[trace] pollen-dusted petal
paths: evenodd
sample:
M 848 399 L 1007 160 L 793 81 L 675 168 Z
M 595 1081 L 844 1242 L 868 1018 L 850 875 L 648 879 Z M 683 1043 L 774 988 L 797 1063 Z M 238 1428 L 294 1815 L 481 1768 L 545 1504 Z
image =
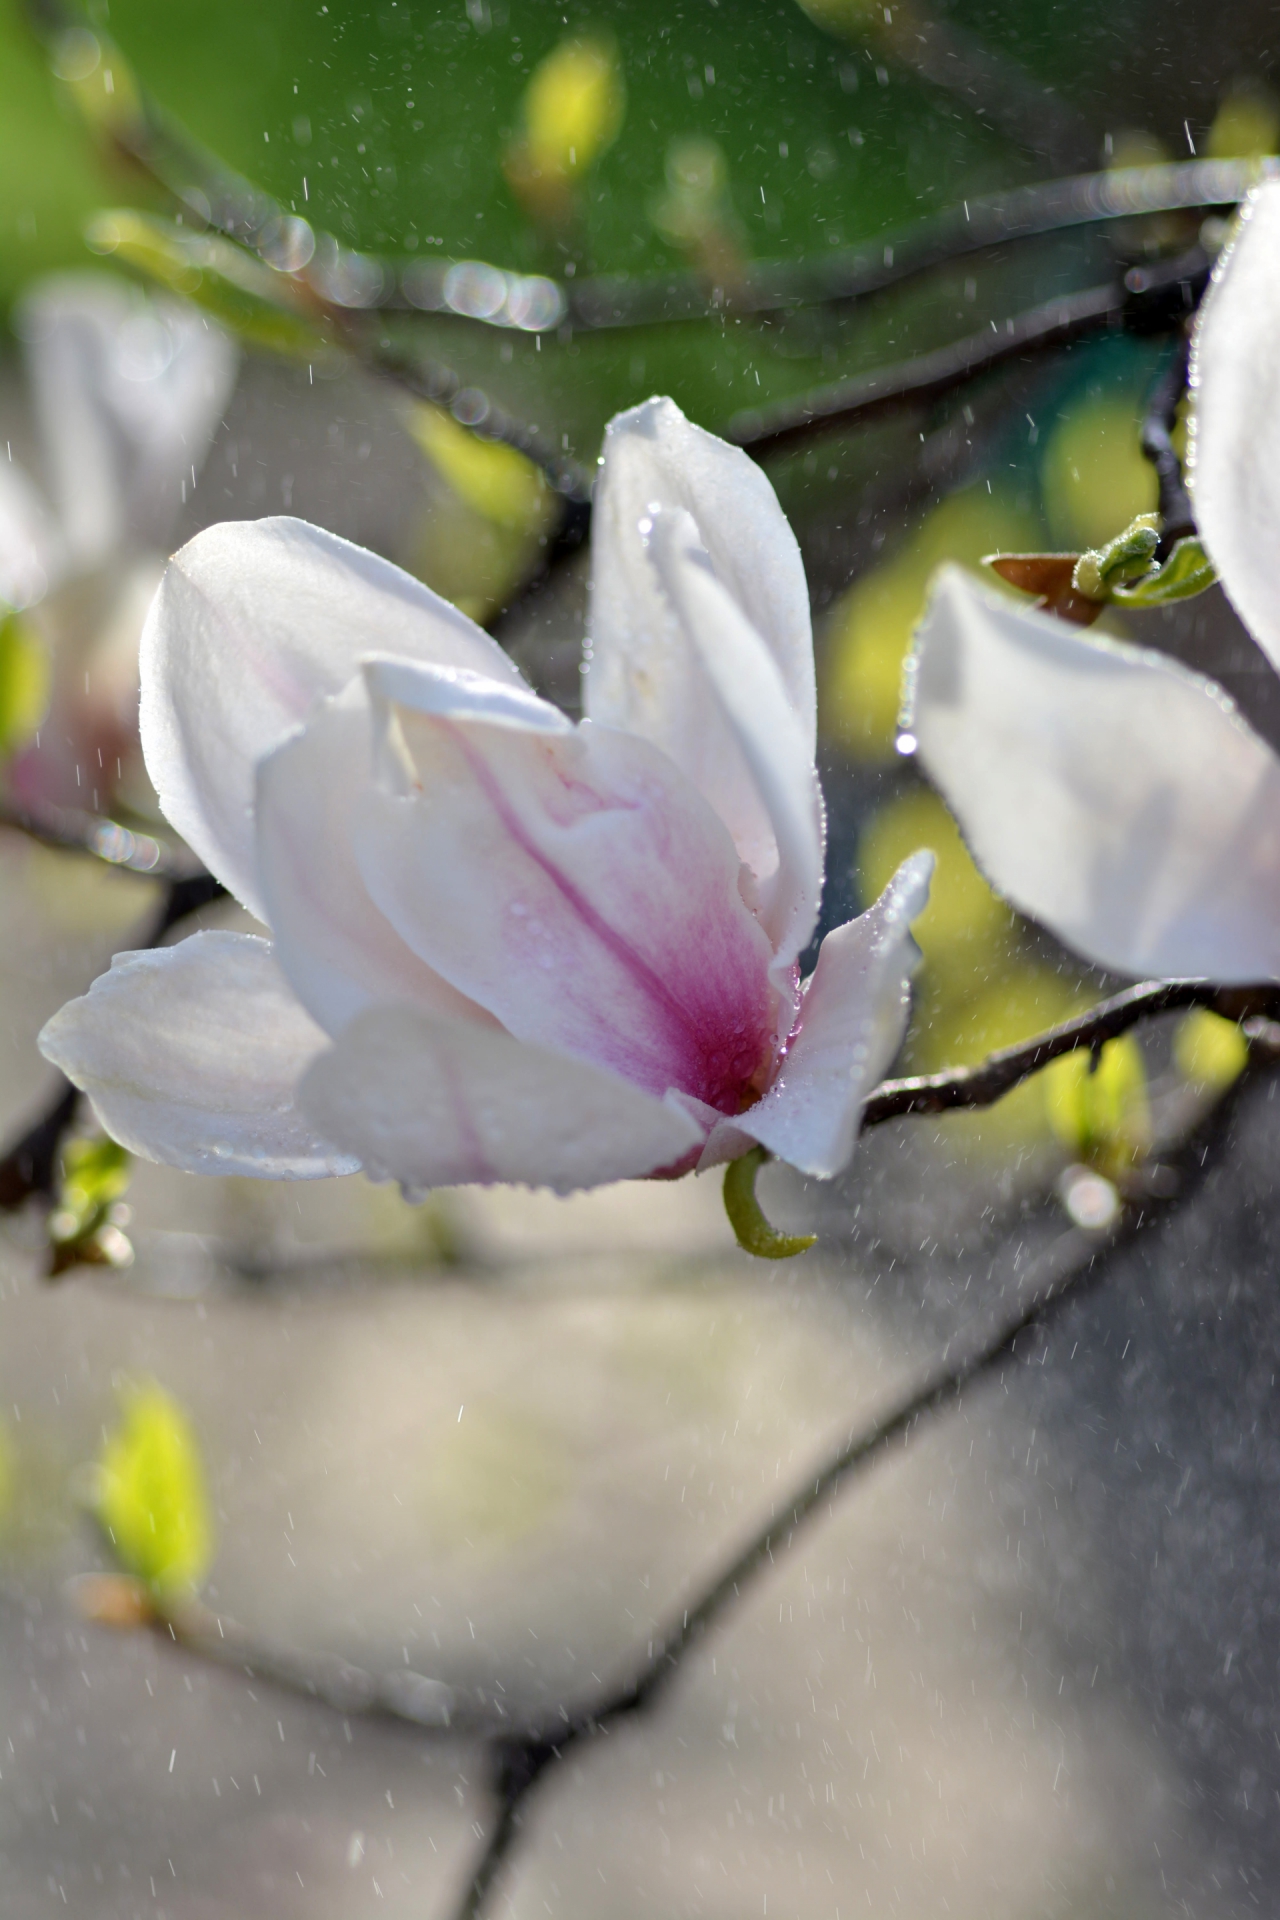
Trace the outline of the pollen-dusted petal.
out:
M 920 956 L 909 929 L 927 906 L 934 855 L 919 851 L 902 864 L 876 903 L 862 915 L 827 934 L 804 994 L 797 1029 L 773 1085 L 758 1104 L 740 1117 L 735 1125 L 778 1157 L 809 1174 L 826 1179 L 841 1171 L 851 1159 L 865 1100 L 899 1051 L 909 1012 L 909 983 Z
M 169 948 L 119 954 L 86 995 L 65 1005 L 40 1033 L 40 1050 L 89 1096 L 103 1125 L 121 1144 L 144 1157 L 193 1172 L 305 1180 L 356 1171 L 359 1161 L 320 1138 L 293 1102 L 299 1077 L 325 1044 L 325 1036 L 298 1004 L 276 964 L 268 941 L 225 931 L 203 931 Z
M 458 611 L 402 570 L 363 549 L 299 520 L 279 518 L 216 525 L 194 538 L 171 559 L 144 630 L 141 651 L 141 735 L 147 766 L 166 816 L 211 869 L 247 907 L 265 917 L 254 854 L 254 772 L 257 763 L 300 725 L 318 699 L 342 691 L 368 653 L 387 650 L 417 661 L 470 668 L 517 687 L 524 683 L 498 645 Z
M 471 1018 L 490 1025 L 493 1017 L 453 988 L 409 947 L 371 899 L 356 862 L 350 831 L 357 807 L 373 776 L 373 724 L 364 678 L 358 675 L 342 695 L 320 703 L 305 726 L 259 764 L 256 815 L 259 877 L 278 962 L 307 1011 L 332 1036 L 357 1014 L 376 1003 L 407 1002 L 450 1017 Z
M 955 568 L 941 574 L 919 633 L 909 674 L 912 728 L 925 766 L 955 812 L 979 866 L 1010 901 L 1088 959 L 1121 973 L 1245 982 L 1280 977 L 1280 759 L 1244 722 L 1221 689 L 1161 654 L 1083 636 L 1053 618 L 992 598 Z
M 703 1129 L 673 1101 L 654 1098 L 600 1067 L 519 1041 L 499 1029 L 441 1020 L 417 1008 L 387 1006 L 361 1014 L 305 1075 L 300 1098 L 319 1129 L 349 1149 L 375 1177 L 388 1176 L 415 1190 L 459 1184 L 519 1183 L 566 1193 L 668 1168 L 689 1157 L 701 1142 Z
M 776 671 L 782 699 L 812 764 L 816 735 L 816 698 L 808 592 L 798 546 L 766 476 L 744 453 L 689 423 L 670 399 L 654 399 L 615 418 L 608 430 L 594 508 L 589 662 L 585 685 L 586 712 L 592 719 L 645 736 L 675 760 L 725 821 L 743 858 L 764 876 L 775 864 L 768 819 L 733 727 L 709 688 L 704 666 L 652 563 L 647 540 L 655 513 L 687 513 L 728 602 L 753 626 Z
M 586 723 L 575 729 L 552 707 L 493 682 L 395 663 L 371 663 L 366 670 L 382 718 L 381 787 L 361 802 L 355 836 L 358 865 L 373 899 L 411 947 L 432 967 L 521 1038 L 600 1063 L 656 1095 L 678 1087 L 731 1112 L 772 1059 L 779 998 L 768 980 L 771 947 L 740 893 L 741 864 L 720 821 L 669 759 L 642 739 Z
M 1198 322 L 1191 372 L 1193 399 L 1189 478 L 1199 530 L 1233 604 L 1274 665 L 1280 668 L 1280 349 L 1280 181 L 1257 187 L 1242 210 L 1243 224 L 1232 248 L 1218 269 Z

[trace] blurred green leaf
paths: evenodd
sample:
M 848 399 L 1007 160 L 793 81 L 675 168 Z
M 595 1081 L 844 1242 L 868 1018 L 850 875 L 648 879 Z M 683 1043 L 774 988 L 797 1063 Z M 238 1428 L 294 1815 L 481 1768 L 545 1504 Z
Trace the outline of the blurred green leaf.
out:
M 876 899 L 903 860 L 918 848 L 930 848 L 937 858 L 928 905 L 912 929 L 933 987 L 945 980 L 951 998 L 982 990 L 1008 962 L 1015 933 L 1015 916 L 1006 903 L 997 896 L 974 864 L 954 819 L 939 796 L 924 787 L 914 787 L 883 805 L 868 822 L 859 845 L 859 868 L 863 901 Z
M 1239 1076 L 1248 1062 L 1248 1043 L 1239 1025 L 1206 1009 L 1194 1009 L 1179 1022 L 1174 1039 L 1174 1059 L 1179 1070 L 1188 1081 L 1207 1092 L 1224 1092 Z
M 1115 533 L 1156 508 L 1158 485 L 1154 469 L 1142 454 L 1140 442 L 1141 401 L 1135 387 L 1129 395 L 1086 392 L 1071 403 L 1047 439 L 1041 467 L 1041 485 L 1052 539 L 1074 549 L 1106 548 Z
M 1027 546 L 1041 532 L 1035 516 L 1008 488 L 977 485 L 958 490 L 929 510 L 893 556 L 868 571 L 844 594 L 825 621 L 820 638 L 821 687 L 819 717 L 823 735 L 854 752 L 860 759 L 893 761 L 901 703 L 903 666 L 934 570 L 947 559 L 974 566 L 993 547 Z
M 574 211 L 575 190 L 619 134 L 625 113 L 626 91 L 615 44 L 601 37 L 573 37 L 560 42 L 534 69 L 521 104 L 522 131 L 507 142 L 503 162 L 506 178 L 533 219 L 561 222 Z
M 1151 1149 L 1151 1122 L 1146 1073 L 1141 1047 L 1132 1036 L 1126 1035 L 1105 1044 L 1097 1054 L 1083 1048 L 1051 1062 L 1041 1076 L 1049 1122 L 1057 1138 L 1078 1160 L 1117 1182 Z
M 536 564 L 554 528 L 562 507 L 540 470 L 518 450 L 485 439 L 462 426 L 442 409 L 426 403 L 409 403 L 403 413 L 408 430 L 432 466 L 439 484 L 405 556 L 413 571 L 472 618 L 483 622 L 499 609 Z
M 813 24 L 788 0 L 750 0 L 687 11 L 642 0 L 573 0 L 505 5 L 493 0 L 426 8 L 391 0 L 367 9 L 318 8 L 312 0 L 229 0 L 174 9 L 158 0 L 112 0 L 111 25 L 145 84 L 210 149 L 283 202 L 355 247 L 478 254 L 504 265 L 525 265 L 541 244 L 503 176 L 503 158 L 512 137 L 534 137 L 550 151 L 555 125 L 567 126 L 570 67 L 554 64 L 566 41 L 600 48 L 603 17 L 615 55 L 607 82 L 587 74 L 574 112 L 597 121 L 597 160 L 581 189 L 582 246 L 596 268 L 610 272 L 662 271 L 668 257 L 644 215 L 645 200 L 662 184 L 663 156 L 671 139 L 697 135 L 720 143 L 736 182 L 750 252 L 797 256 L 908 221 L 939 195 L 949 200 L 1002 164 L 1007 149 L 975 119 L 965 125 L 930 89 L 908 79 L 882 88 L 867 67 L 860 88 L 848 48 Z M 628 111 L 612 146 L 605 141 L 624 84 Z M 832 163 L 809 164 L 819 147 Z
M 124 1389 L 121 1421 L 105 1440 L 94 1479 L 93 1508 L 124 1570 L 140 1578 L 162 1602 L 199 1587 L 213 1557 L 214 1537 L 201 1453 L 193 1430 L 180 1405 L 154 1382 Z
M 1213 120 L 1205 146 L 1206 155 L 1216 160 L 1245 159 L 1271 155 L 1280 150 L 1280 99 L 1260 78 L 1250 77 L 1230 90 L 1219 106 Z
M 0 301 L 6 309 L 26 282 L 36 274 L 84 262 L 83 223 L 108 192 L 120 199 L 151 193 L 140 181 L 129 186 L 117 172 L 110 189 L 88 131 L 65 108 L 44 53 L 24 17 L 21 0 L 0 0 Z
M 30 621 L 17 613 L 0 610 L 0 758 L 6 758 L 27 742 L 39 726 L 47 710 L 51 688 L 51 661 L 46 647 Z
M 132 1259 L 132 1249 L 122 1230 L 129 1213 L 120 1204 L 132 1173 L 132 1155 L 115 1141 L 103 1136 L 91 1139 L 71 1140 L 63 1149 L 61 1182 L 48 1224 L 52 1274 L 59 1274 L 78 1264 L 125 1265 Z

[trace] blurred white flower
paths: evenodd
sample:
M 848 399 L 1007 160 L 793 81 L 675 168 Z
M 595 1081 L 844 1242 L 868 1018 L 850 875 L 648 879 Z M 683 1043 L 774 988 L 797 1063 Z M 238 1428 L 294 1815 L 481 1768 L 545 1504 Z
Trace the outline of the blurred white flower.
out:
M 815 769 L 815 689 L 807 593 L 799 551 L 766 478 L 742 454 L 689 424 L 669 401 L 652 401 L 612 423 L 597 496 L 586 719 L 577 725 L 533 693 L 496 642 L 390 563 L 289 518 L 211 528 L 171 562 L 144 634 L 142 732 L 148 766 L 169 820 L 274 937 L 204 931 L 167 950 L 127 955 L 44 1029 L 42 1050 L 90 1094 L 106 1128 L 135 1151 L 193 1170 L 304 1178 L 363 1167 L 409 1187 L 515 1181 L 562 1190 L 725 1162 L 761 1144 L 811 1174 L 830 1176 L 850 1159 L 865 1094 L 898 1048 L 915 950 L 908 928 L 926 901 L 931 855 L 911 858 L 870 912 L 829 934 L 803 988 L 797 963 L 815 928 L 823 874 L 823 809 Z
M 1246 723 L 1221 687 L 1157 652 L 1082 633 L 1055 619 L 996 599 L 954 568 L 939 576 L 909 664 L 907 719 L 925 766 L 955 812 L 977 860 L 1011 902 L 1087 958 L 1121 973 L 1240 982 L 1280 978 L 1280 758 Z M 1252 195 L 1240 235 L 1219 270 L 1198 322 L 1192 368 L 1194 408 L 1190 479 L 1200 533 L 1228 596 L 1274 666 L 1280 668 L 1280 183 Z
M 120 548 L 164 550 L 193 471 L 201 464 L 235 380 L 240 355 L 233 341 L 195 309 L 144 294 L 112 276 L 88 273 L 56 276 L 36 284 L 18 308 L 14 321 L 24 350 L 55 534 L 51 580 L 62 574 L 83 573 L 119 557 Z
M 54 719 L 38 749 L 28 749 L 9 769 L 11 787 L 25 800 L 88 804 L 98 774 L 76 781 L 76 770 L 105 767 L 136 743 L 137 646 L 145 613 L 159 580 L 173 524 L 204 457 L 235 381 L 240 356 L 233 341 L 194 309 L 147 295 L 110 275 L 87 273 L 47 278 L 27 293 L 16 314 L 36 428 L 38 462 L 49 500 L 11 458 L 12 440 L 0 462 L 0 606 L 21 612 L 47 602 L 41 613 L 59 656 Z M 92 591 L 63 597 L 55 609 L 50 596 L 92 575 Z

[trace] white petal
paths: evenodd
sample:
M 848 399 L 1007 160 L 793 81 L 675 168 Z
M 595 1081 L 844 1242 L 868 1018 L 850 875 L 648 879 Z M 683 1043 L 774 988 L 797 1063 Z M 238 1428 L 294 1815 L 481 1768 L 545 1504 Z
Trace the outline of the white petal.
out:
M 761 1102 L 724 1126 L 737 1129 L 805 1173 L 827 1179 L 842 1170 L 851 1159 L 864 1102 L 899 1050 L 910 1008 L 909 982 L 920 956 L 909 929 L 927 905 L 934 860 L 929 852 L 918 852 L 903 863 L 877 902 L 864 914 L 829 933 L 822 942 L 815 970 L 806 986 L 798 1027 L 778 1076 Z M 703 1165 L 715 1164 L 721 1143 L 713 1136 L 703 1157 Z
M 194 308 L 162 299 L 151 299 L 111 275 L 67 274 L 41 282 L 24 299 L 18 317 L 55 501 L 74 564 L 87 569 L 109 558 L 125 534 L 162 542 L 203 459 L 236 379 L 240 356 L 232 339 Z
M 1280 667 L 1280 181 L 1257 188 L 1242 210 L 1244 226 L 1218 271 L 1198 322 L 1191 376 L 1194 399 L 1190 445 L 1190 482 L 1199 529 L 1232 603 L 1274 664 Z
M 816 748 L 816 699 L 808 594 L 800 552 L 767 478 L 746 455 L 689 423 L 670 400 L 654 399 L 616 418 L 608 429 L 594 508 L 589 666 L 585 686 L 586 711 L 593 719 L 642 735 L 662 747 L 702 790 L 728 826 L 743 857 L 761 873 L 769 871 L 772 853 L 760 804 L 732 728 L 708 698 L 703 671 L 649 561 L 645 541 L 654 512 L 685 511 L 691 515 L 714 572 L 730 600 L 755 628 L 770 653 L 810 761 Z
M 256 813 L 259 876 L 278 961 L 307 1011 L 332 1036 L 373 1003 L 408 1002 L 441 1014 L 493 1024 L 492 1016 L 460 994 L 413 952 L 371 900 L 359 871 L 350 835 L 357 802 L 370 786 L 373 763 L 373 726 L 364 679 L 359 676 L 342 695 L 321 703 L 303 729 L 259 764 Z
M 459 1184 L 521 1183 L 566 1193 L 675 1166 L 690 1157 L 701 1143 L 702 1129 L 674 1103 L 653 1098 L 599 1067 L 517 1041 L 499 1029 L 439 1020 L 416 1008 L 386 1006 L 362 1014 L 305 1075 L 300 1098 L 319 1129 L 357 1155 L 375 1177 L 388 1175 L 412 1190 Z
M 86 995 L 65 1005 L 40 1034 L 41 1051 L 90 1097 L 107 1132 L 138 1155 L 192 1172 L 306 1179 L 357 1171 L 358 1161 L 321 1140 L 293 1102 L 299 1077 L 326 1042 L 290 991 L 265 940 L 223 931 L 204 931 L 169 948 L 119 954 Z
M 649 541 L 654 567 L 682 629 L 690 655 L 701 664 L 707 687 L 702 709 L 709 733 L 726 729 L 740 759 L 739 793 L 750 793 L 760 824 L 753 831 L 734 834 L 739 853 L 761 879 L 760 917 L 774 945 L 777 969 L 789 968 L 808 942 L 817 918 L 823 877 L 824 812 L 810 741 L 789 703 L 777 664 L 758 632 L 717 577 L 690 515 L 680 511 L 653 514 Z
M 993 599 L 953 567 L 941 573 L 917 639 L 911 670 L 911 725 L 926 767 L 956 814 L 980 867 L 1020 910 L 1041 921 L 1084 956 L 1117 972 L 1238 981 L 1280 978 L 1280 760 L 1244 723 L 1222 690 L 1160 654 L 1080 635 L 1051 617 Z
M 17 465 L 6 459 L 0 466 L 0 609 L 20 610 L 39 602 L 60 571 L 65 551 L 49 513 L 36 488 Z
M 376 662 L 365 669 L 383 718 L 382 785 L 362 806 L 354 837 L 360 869 L 379 908 L 423 959 L 520 1038 L 593 1060 L 658 1095 L 673 1085 L 732 1112 L 747 1085 L 771 1064 L 780 1008 L 768 978 L 770 944 L 740 894 L 741 863 L 721 823 L 667 757 L 643 740 L 587 723 L 576 729 L 548 704 L 474 677 Z
M 363 549 L 296 519 L 220 524 L 199 535 L 172 558 L 142 638 L 141 734 L 147 766 L 166 816 L 218 877 L 253 912 L 263 915 L 253 844 L 254 767 L 302 722 L 318 698 L 340 692 L 355 675 L 362 656 L 388 650 L 415 660 L 470 668 L 520 686 L 519 674 L 498 646 L 459 612 L 403 571 Z

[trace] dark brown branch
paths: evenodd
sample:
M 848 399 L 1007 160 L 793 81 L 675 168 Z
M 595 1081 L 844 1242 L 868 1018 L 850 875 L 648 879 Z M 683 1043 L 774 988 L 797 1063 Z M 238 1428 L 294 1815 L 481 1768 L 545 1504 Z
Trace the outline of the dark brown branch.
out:
M 954 20 L 927 11 L 915 0 L 897 0 L 890 8 L 877 5 L 858 9 L 858 29 L 875 47 L 931 85 L 945 90 L 984 125 L 995 128 L 1030 154 L 1048 161 L 1059 173 L 1091 165 L 1102 142 L 1073 104 L 1035 77 L 1004 49 L 988 44 Z
M 342 338 L 353 356 L 373 372 L 417 397 L 441 407 L 478 436 L 516 449 L 540 469 L 554 491 L 572 505 L 580 506 L 590 501 L 593 476 L 581 464 L 564 453 L 555 451 L 537 432 L 496 405 L 481 389 L 463 386 L 456 373 L 436 363 L 424 364 L 419 358 L 390 343 L 377 325 L 371 328 L 354 325 L 346 315 Z
M 1155 1015 L 1197 1007 L 1210 1009 L 1233 1021 L 1280 1018 L 1280 985 L 1273 983 L 1225 988 L 1208 981 L 1150 981 L 1132 987 L 1077 1016 L 1022 1043 L 1000 1050 L 975 1066 L 944 1073 L 885 1081 L 871 1093 L 863 1112 L 864 1128 L 911 1114 L 932 1114 L 989 1107 L 1049 1062 L 1084 1047 L 1096 1048 Z
M 33 1198 L 51 1201 L 57 1189 L 60 1147 L 75 1124 L 80 1109 L 81 1093 L 59 1072 L 39 1116 L 0 1157 L 0 1211 L 14 1211 Z M 183 877 L 170 879 L 164 890 L 161 906 L 145 939 L 139 943 L 142 948 L 157 947 L 171 929 L 183 919 L 222 896 L 226 890 L 203 869 Z M 80 838 L 51 840 L 46 834 L 35 834 L 43 843 L 69 847 L 73 851 L 95 853 L 95 849 Z M 8 814 L 3 824 L 17 826 L 21 816 Z M 95 857 L 110 858 L 98 852 Z
M 515 1722 L 494 1703 L 458 1703 L 445 1683 L 410 1673 L 372 1674 L 333 1656 L 313 1656 L 264 1643 L 199 1606 L 157 1623 L 187 1650 L 343 1711 L 388 1719 L 436 1737 L 482 1740 L 492 1757 L 495 1812 L 492 1827 L 456 1910 L 459 1920 L 480 1920 L 522 1829 L 522 1811 L 543 1774 L 572 1750 L 651 1706 L 697 1644 L 737 1606 L 754 1582 L 851 1482 L 897 1446 L 907 1446 L 924 1423 L 956 1409 L 966 1395 L 1016 1359 L 1023 1336 L 1049 1325 L 1058 1313 L 1105 1277 L 1104 1255 L 1157 1222 L 1204 1178 L 1234 1107 L 1230 1095 L 1180 1149 L 1182 1180 L 1124 1204 L 1112 1228 L 1096 1233 L 1075 1226 L 1059 1235 L 1028 1274 L 1028 1301 L 977 1343 L 946 1361 L 872 1426 L 850 1432 L 711 1578 L 692 1606 L 675 1611 L 631 1674 L 593 1701 Z M 1220 989 L 1204 982 L 1149 982 L 1116 996 L 1077 1019 L 959 1074 L 883 1083 L 867 1107 L 871 1124 L 904 1113 L 986 1105 L 1049 1060 L 1069 1050 L 1115 1038 L 1149 1015 L 1200 1005 L 1260 1026 L 1280 1016 L 1280 985 Z
M 1077 228 L 1184 210 L 1195 211 L 1234 206 L 1260 181 L 1280 171 L 1280 161 L 1207 161 L 1079 173 L 964 201 L 910 228 L 811 261 L 750 263 L 732 288 L 710 288 L 695 274 L 679 271 L 645 278 L 602 276 L 564 284 L 538 279 L 550 298 L 545 318 L 519 322 L 520 331 L 551 331 L 566 321 L 577 331 L 648 325 L 733 312 L 765 315 L 811 304 L 854 301 L 992 247 Z M 283 220 L 301 224 L 280 203 L 204 150 L 138 87 L 136 116 L 118 120 L 111 135 L 123 153 L 198 218 L 272 262 L 273 243 Z M 464 287 L 450 292 L 451 259 L 402 259 L 353 253 L 324 234 L 327 266 L 281 277 L 297 280 L 331 312 L 369 310 L 431 311 L 479 326 L 513 327 L 508 302 L 491 311 L 476 311 Z M 85 25 L 84 15 L 66 0 L 27 0 L 28 15 L 37 34 L 53 52 L 62 33 Z M 950 84 L 944 69 L 961 58 L 957 28 L 930 20 L 934 49 L 911 57 L 935 62 L 937 83 Z M 345 279 L 351 283 L 341 303 L 326 290 Z M 503 277 L 504 269 L 469 261 L 484 273 Z
M 1051 301 L 1006 319 L 1002 330 L 993 321 L 986 329 L 936 351 L 810 393 L 792 401 L 739 414 L 730 420 L 725 434 L 759 460 L 834 429 L 847 430 L 906 407 L 929 405 L 963 384 L 1012 362 L 1025 362 L 1089 337 L 1117 330 L 1144 334 L 1182 326 L 1184 313 L 1194 308 L 1208 282 L 1209 260 L 1198 247 L 1177 260 L 1130 271 L 1121 282 L 1110 282 Z
M 53 1092 L 47 1100 L 42 1114 L 0 1158 L 0 1210 L 15 1211 L 34 1195 L 51 1196 L 56 1185 L 58 1156 L 63 1138 L 74 1124 L 80 1100 L 79 1091 L 59 1073 Z
M 1177 541 L 1196 532 L 1194 513 L 1184 481 L 1183 469 L 1173 438 L 1179 406 L 1187 390 L 1190 340 L 1185 327 L 1179 337 L 1174 353 L 1151 394 L 1141 429 L 1141 449 L 1156 471 L 1159 489 L 1158 508 L 1161 518 L 1161 535 L 1155 558 L 1158 565 L 1165 562 Z
M 649 280 L 600 278 L 578 282 L 566 289 L 570 322 L 580 330 L 674 322 L 723 313 L 768 315 L 811 305 L 854 303 L 998 246 L 1034 240 L 1086 226 L 1181 210 L 1195 211 L 1236 205 L 1255 183 L 1280 171 L 1278 162 L 1196 162 L 1191 164 L 1109 171 L 1051 180 L 967 201 L 903 230 L 887 233 L 859 247 L 796 263 L 762 262 L 748 265 L 734 287 L 711 291 L 693 275 L 675 274 Z
M 925 1423 L 956 1410 L 967 1394 L 1016 1361 L 1023 1337 L 1043 1329 L 1106 1276 L 1106 1255 L 1148 1229 L 1202 1181 L 1223 1142 L 1234 1103 L 1230 1095 L 1182 1148 L 1185 1183 L 1165 1196 L 1126 1206 L 1110 1230 L 1094 1233 L 1078 1227 L 1067 1230 L 1043 1253 L 1032 1273 L 1031 1299 L 978 1345 L 942 1366 L 878 1422 L 848 1435 L 710 1581 L 697 1601 L 656 1634 L 636 1674 L 592 1709 L 562 1710 L 559 1719 L 495 1741 L 495 1820 L 456 1912 L 457 1920 L 478 1920 L 521 1832 L 522 1809 L 544 1772 L 576 1746 L 608 1732 L 621 1720 L 648 1708 L 677 1674 L 688 1653 L 738 1605 L 753 1582 L 847 1486 L 897 1447 L 907 1446 Z

